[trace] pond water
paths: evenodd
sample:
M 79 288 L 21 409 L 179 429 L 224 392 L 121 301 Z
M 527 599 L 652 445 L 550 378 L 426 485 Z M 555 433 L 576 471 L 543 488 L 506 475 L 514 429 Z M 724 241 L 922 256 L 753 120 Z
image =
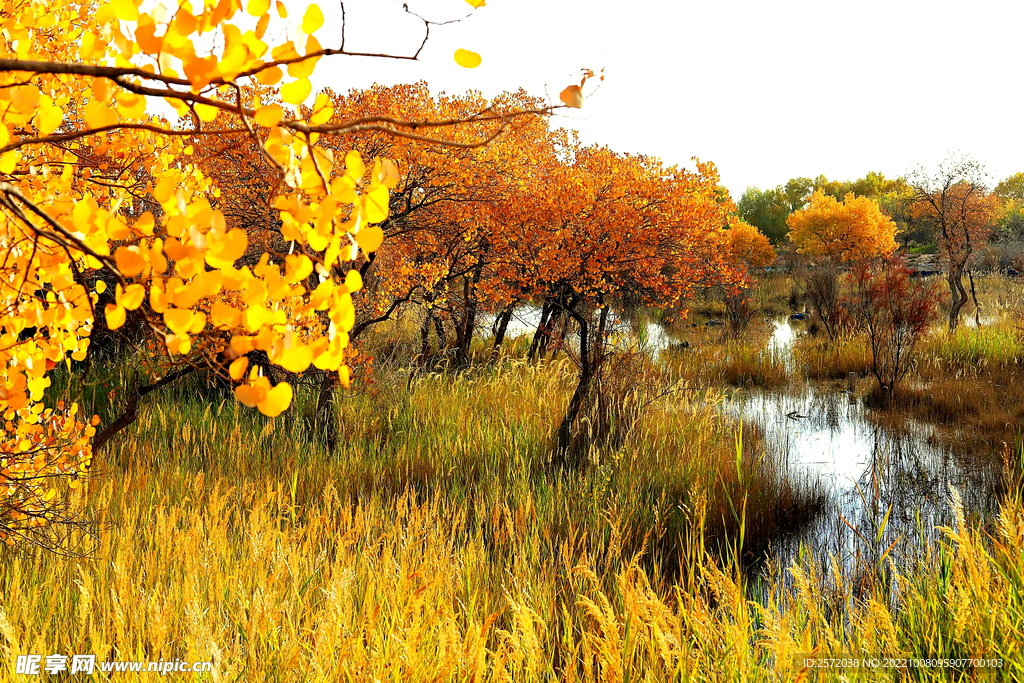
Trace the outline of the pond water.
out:
M 766 458 L 772 459 L 779 475 L 824 493 L 826 501 L 821 512 L 794 534 L 771 540 L 772 565 L 787 567 L 803 547 L 813 547 L 816 557 L 827 561 L 831 555 L 851 573 L 887 557 L 908 559 L 938 536 L 937 526 L 956 526 L 950 491 L 957 490 L 968 512 L 988 516 L 996 512 L 1001 473 L 993 454 L 961 453 L 941 444 L 930 426 L 909 420 L 874 421 L 862 397 L 844 391 L 840 383 L 804 383 L 793 349 L 805 329 L 804 323 L 781 317 L 769 321 L 771 335 L 762 353 L 777 356 L 794 380 L 786 390 L 736 390 L 722 408 L 747 425 L 754 424 L 763 436 Z M 627 339 L 655 357 L 676 342 L 658 323 L 643 321 L 645 333 L 637 341 L 634 323 Z M 506 337 L 533 336 L 542 314 L 539 306 L 522 306 L 512 315 Z M 494 316 L 485 316 L 481 326 L 488 335 Z
M 622 338 L 629 344 L 639 344 L 642 350 L 655 357 L 675 342 L 666 331 L 664 326 L 652 321 L 643 321 L 645 333 L 638 340 L 636 333 L 637 326 L 620 319 L 616 312 L 612 309 L 609 324 L 620 329 L 629 328 L 629 333 Z M 525 304 L 516 308 L 506 328 L 506 340 L 511 340 L 521 336 L 532 338 L 536 331 L 542 317 L 542 308 L 531 304 Z M 480 328 L 482 338 L 492 337 L 495 314 L 487 313 L 481 316 Z M 578 340 L 575 335 L 569 334 L 564 342 L 572 348 L 577 348 Z M 558 327 L 560 331 L 561 321 Z
M 955 487 L 968 511 L 985 515 L 995 512 L 1001 471 L 991 464 L 1000 460 L 977 453 L 959 453 L 940 444 L 931 427 L 910 420 L 882 425 L 871 419 L 863 398 L 848 393 L 834 383 L 803 385 L 793 392 L 737 391 L 727 408 L 746 423 L 755 423 L 763 436 L 767 453 L 784 475 L 823 488 L 829 498 L 824 511 L 797 533 L 774 541 L 773 553 L 778 564 L 787 567 L 803 545 L 813 547 L 819 558 L 833 555 L 845 568 L 853 570 L 878 561 L 890 550 L 893 557 L 910 558 L 923 543 L 935 540 L 938 526 L 956 526 L 950 491 Z M 765 352 L 781 354 L 791 368 L 793 344 L 802 332 L 786 318 L 773 321 L 774 330 Z

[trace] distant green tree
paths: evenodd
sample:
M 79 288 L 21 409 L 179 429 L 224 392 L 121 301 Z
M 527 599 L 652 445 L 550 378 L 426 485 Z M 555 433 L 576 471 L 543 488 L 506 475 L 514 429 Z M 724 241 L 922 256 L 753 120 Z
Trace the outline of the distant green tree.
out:
M 749 187 L 743 194 L 737 206 L 738 213 L 745 222 L 758 228 L 762 234 L 766 236 L 773 245 L 778 245 L 784 240 L 788 230 L 786 220 L 792 209 L 790 199 L 782 187 L 762 191 L 755 187 Z
M 805 207 L 807 201 L 814 189 L 814 181 L 809 178 L 802 177 L 790 179 L 783 188 L 780 188 L 784 193 L 789 206 L 790 213 L 800 210 Z
M 1010 176 L 996 184 L 993 193 L 1001 200 L 1002 204 L 993 229 L 991 241 L 1002 243 L 1017 243 L 1024 242 L 1024 171 Z

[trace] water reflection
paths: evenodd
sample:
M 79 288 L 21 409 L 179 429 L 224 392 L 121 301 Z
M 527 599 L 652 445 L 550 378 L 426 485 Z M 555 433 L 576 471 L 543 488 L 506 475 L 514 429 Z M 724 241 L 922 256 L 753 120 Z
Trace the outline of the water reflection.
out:
M 729 409 L 746 423 L 755 422 L 764 436 L 765 445 L 778 467 L 790 477 L 819 482 L 830 495 L 828 510 L 794 536 L 774 540 L 774 555 L 783 568 L 793 560 L 801 543 L 813 548 L 819 557 L 835 556 L 846 569 L 855 570 L 877 562 L 885 555 L 908 558 L 923 544 L 937 539 L 936 526 L 956 526 L 950 499 L 950 486 L 958 490 L 967 509 L 985 516 L 995 511 L 1000 472 L 991 464 L 999 459 L 952 451 L 939 443 L 931 427 L 909 420 L 894 426 L 882 426 L 871 420 L 863 401 L 831 385 L 807 386 L 795 393 L 737 392 Z M 775 333 L 767 348 L 791 361 L 791 346 L 797 335 L 788 320 L 775 321 Z
M 608 322 L 609 336 L 608 343 L 635 347 L 655 358 L 676 342 L 668 333 L 663 325 L 645 319 L 641 316 L 626 316 L 612 308 Z M 541 307 L 530 304 L 523 304 L 515 309 L 506 329 L 505 339 L 511 340 L 520 337 L 533 338 L 540 323 L 542 315 Z M 488 313 L 481 316 L 480 328 L 483 338 L 492 336 L 496 314 Z M 578 344 L 576 328 L 572 324 L 564 342 L 569 347 L 575 349 Z M 556 334 L 560 334 L 564 319 L 556 324 Z M 642 324 L 643 334 L 638 333 Z
M 803 323 L 782 317 L 771 320 L 771 336 L 762 353 L 780 359 L 793 380 L 791 392 L 738 390 L 725 408 L 746 424 L 756 424 L 764 438 L 768 458 L 773 459 L 781 475 L 823 487 L 829 498 L 825 510 L 796 534 L 772 540 L 773 567 L 787 567 L 797 555 L 801 545 L 812 547 L 820 560 L 834 556 L 845 570 L 854 572 L 879 563 L 883 557 L 911 559 L 917 550 L 938 539 L 936 527 L 956 525 L 950 498 L 951 486 L 959 492 L 968 511 L 986 517 L 995 513 L 1001 473 L 994 454 L 962 453 L 939 444 L 931 427 L 908 419 L 901 424 L 878 424 L 863 401 L 832 383 L 816 385 L 800 381 L 793 346 L 804 330 Z M 654 357 L 677 343 L 660 324 L 643 319 L 621 320 L 613 313 L 621 344 L 638 346 Z M 508 338 L 534 335 L 541 318 L 541 308 L 528 305 L 517 308 L 505 332 Z M 493 315 L 482 320 L 485 334 L 491 330 Z M 575 341 L 571 333 L 566 341 L 571 348 Z

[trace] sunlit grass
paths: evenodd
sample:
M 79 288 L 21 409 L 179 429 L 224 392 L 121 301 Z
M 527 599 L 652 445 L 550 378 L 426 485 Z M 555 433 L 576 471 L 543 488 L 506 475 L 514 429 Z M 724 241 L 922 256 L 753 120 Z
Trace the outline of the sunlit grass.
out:
M 885 571 L 843 576 L 836 560 L 810 552 L 753 585 L 737 557 L 755 553 L 820 507 L 821 494 L 785 483 L 764 458 L 757 430 L 732 423 L 718 407 L 725 385 L 781 389 L 806 380 L 801 365 L 814 363 L 811 379 L 864 371 L 869 355 L 856 341 L 831 349 L 816 340 L 799 341 L 793 361 L 766 351 L 764 327 L 735 343 L 716 330 L 689 331 L 691 346 L 664 354 L 666 382 L 677 389 L 650 405 L 625 395 L 629 429 L 621 443 L 590 449 L 587 467 L 574 472 L 550 467 L 554 432 L 572 389 L 576 367 L 564 356 L 530 365 L 522 359 L 529 339 L 510 340 L 496 363 L 481 340 L 468 371 L 416 371 L 412 331 L 403 323 L 363 347 L 375 360 L 374 382 L 340 397 L 340 448 L 331 454 L 311 428 L 316 386 L 299 386 L 293 411 L 269 420 L 193 378 L 143 401 L 138 421 L 108 445 L 90 494 L 98 515 L 99 547 L 88 560 L 29 554 L 0 557 L 0 644 L 5 652 L 0 678 L 14 678 L 14 655 L 28 653 L 94 653 L 101 659 L 213 660 L 216 681 L 673 681 L 839 680 L 839 672 L 801 672 L 796 655 L 858 654 L 1003 659 L 992 681 L 1023 678 L 1024 512 L 1017 481 L 1009 483 L 999 518 L 982 530 L 964 520 L 910 562 L 890 556 Z M 912 386 L 934 406 L 945 395 L 961 420 L 972 388 L 1016 378 L 1020 339 L 1009 315 L 1003 324 L 931 337 L 921 349 Z M 79 399 L 109 420 L 120 402 L 109 390 L 130 386 L 131 363 L 97 371 Z M 949 670 L 847 669 L 844 680 L 948 680 Z M 70 390 L 66 377 L 54 382 L 55 394 Z M 995 415 L 978 404 L 973 415 Z
M 119 467 L 94 484 L 93 497 L 102 510 L 99 548 L 94 559 L 6 556 L 0 565 L 0 633 L 7 652 L 89 652 L 104 658 L 213 660 L 216 680 L 336 681 L 341 680 L 652 680 L 769 680 L 797 677 L 799 654 L 859 653 L 950 657 L 977 654 L 1003 659 L 1006 678 L 1024 673 L 1018 628 L 1024 615 L 1024 508 L 1013 493 L 1005 502 L 992 539 L 963 523 L 910 567 L 893 569 L 901 599 L 893 605 L 887 583 L 868 583 L 855 598 L 841 576 L 823 577 L 809 560 L 790 567 L 791 581 L 758 586 L 769 599 L 752 604 L 745 575 L 734 562 L 708 547 L 702 535 L 678 532 L 674 552 L 687 571 L 672 578 L 663 565 L 667 548 L 649 541 L 671 530 L 665 516 L 679 506 L 692 530 L 712 523 L 718 511 L 714 486 L 736 463 L 735 431 L 700 409 L 668 409 L 644 429 L 644 447 L 608 455 L 585 475 L 553 477 L 531 470 L 553 406 L 517 399 L 510 387 L 552 392 L 564 382 L 564 370 L 510 365 L 452 382 L 439 375 L 416 382 L 407 402 L 380 416 L 363 414 L 381 394 L 353 399 L 344 407 L 347 449 L 334 457 L 308 446 L 297 421 L 255 419 L 232 403 L 202 407 L 182 400 L 150 404 L 135 430 L 116 442 L 109 456 Z M 904 680 L 894 669 L 846 672 L 850 680 Z M 741 478 L 757 480 L 758 472 L 743 463 L 749 452 L 739 447 Z M 735 481 L 728 485 L 737 504 L 753 492 Z M 659 500 L 650 494 L 674 480 L 682 487 Z M 944 680 L 948 672 L 921 670 L 916 680 Z M 757 507 L 748 499 L 744 526 Z M 5 673 L 13 676 L 13 657 L 6 657 Z

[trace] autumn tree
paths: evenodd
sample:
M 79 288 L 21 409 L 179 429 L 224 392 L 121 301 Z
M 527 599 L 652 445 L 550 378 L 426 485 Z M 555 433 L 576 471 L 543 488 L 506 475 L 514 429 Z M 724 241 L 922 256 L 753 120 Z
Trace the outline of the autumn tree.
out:
M 996 184 L 992 193 L 1002 201 L 1001 210 L 995 221 L 995 228 L 992 238 L 1005 243 L 1014 242 L 1019 243 L 1024 242 L 1024 172 L 1012 175 Z
M 921 167 L 907 178 L 914 191 L 915 213 L 934 224 L 938 240 L 939 253 L 946 263 L 950 300 L 948 315 L 948 328 L 952 333 L 958 325 L 961 311 L 968 299 L 964 278 L 970 258 L 987 240 L 1000 207 L 999 198 L 989 193 L 986 184 L 983 166 L 971 157 L 950 157 L 941 163 L 933 174 Z M 975 293 L 973 278 L 967 272 L 973 296 Z M 976 309 L 981 308 L 974 295 Z
M 813 194 L 805 208 L 792 214 L 787 220 L 791 240 L 799 252 L 813 258 L 821 258 L 843 263 L 889 255 L 896 249 L 895 237 L 896 225 L 881 209 L 876 201 L 864 196 L 859 197 L 849 192 L 842 202 L 819 190 Z
M 911 368 L 914 353 L 937 314 L 935 287 L 919 279 L 911 280 L 909 270 L 900 258 L 882 259 L 877 265 L 864 261 L 857 265 L 852 276 L 852 293 L 846 305 L 859 329 L 866 333 L 872 352 L 872 372 L 878 383 L 881 401 L 889 401 Z
M 545 310 L 571 324 L 578 339 L 573 355 L 580 367 L 577 384 L 558 432 L 558 451 L 561 461 L 572 461 L 572 431 L 580 414 L 593 400 L 607 354 L 606 344 L 613 308 L 644 305 L 674 306 L 697 289 L 733 277 L 719 247 L 719 230 L 735 207 L 731 202 L 722 201 L 716 169 L 710 164 L 698 162 L 696 172 L 662 165 L 656 158 L 620 155 L 602 147 L 582 147 L 567 135 L 555 154 L 535 166 L 529 184 L 522 185 L 523 202 L 515 202 L 520 215 L 509 216 L 500 238 L 507 243 L 498 251 L 512 260 L 502 268 L 511 287 L 533 286 L 533 298 L 543 303 Z
M 755 285 L 755 281 L 752 271 L 765 268 L 775 261 L 776 253 L 769 240 L 754 227 L 741 221 L 730 225 L 722 234 L 722 247 L 726 260 L 738 269 L 739 277 L 735 284 L 721 285 L 717 287 L 725 308 L 732 335 L 737 336 L 747 325 L 758 309 L 754 306 L 750 294 Z
M 792 214 L 787 220 L 790 230 L 790 239 L 799 253 L 805 255 L 804 289 L 831 339 L 837 336 L 842 315 L 840 305 L 839 276 L 841 267 L 855 262 L 891 254 L 896 248 L 895 236 L 897 227 L 873 199 L 848 193 L 842 202 L 818 189 L 811 197 L 805 208 Z
M 27 530 L 68 519 L 59 502 L 92 460 L 91 450 L 134 419 L 140 398 L 199 367 L 208 367 L 231 381 L 238 401 L 273 417 L 290 406 L 294 390 L 287 381 L 274 381 L 249 355 L 259 351 L 270 365 L 292 374 L 314 367 L 348 384 L 348 341 L 356 319 L 353 298 L 363 286 L 359 268 L 380 245 L 398 172 L 391 162 L 324 145 L 330 139 L 368 130 L 440 143 L 460 122 L 374 116 L 338 121 L 326 95 L 303 109 L 311 93 L 309 76 L 320 59 L 337 55 L 375 56 L 345 50 L 343 24 L 338 47 L 323 48 L 315 35 L 325 19 L 315 3 L 290 20 L 285 3 L 251 0 L 244 9 L 240 0 L 174 7 L 144 7 L 137 0 L 68 3 L 9 3 L 0 9 L 4 28 L 0 43 L 0 281 L 4 283 L 0 335 L 0 406 L 7 423 L 0 445 L 10 466 L 0 472 L 12 504 L 1 510 L 8 540 L 28 539 Z M 44 409 L 44 394 L 54 368 L 77 360 L 89 369 L 90 339 L 98 324 L 117 331 L 130 315 L 139 317 L 159 347 L 149 361 L 150 383 L 130 388 L 123 413 L 99 430 L 78 416 L 77 403 Z M 275 182 L 259 199 L 268 219 L 237 227 L 216 205 L 220 188 L 192 160 L 196 139 L 210 136 L 250 143 Z M 189 125 L 176 127 L 147 109 L 156 100 L 177 112 Z M 239 264 L 255 236 L 268 247 L 254 264 Z M 256 85 L 277 86 L 277 102 L 261 101 Z M 460 49 L 455 61 L 475 67 L 480 56 Z M 515 112 L 489 119 L 495 135 Z M 101 284 L 110 282 L 110 302 L 100 308 Z M 264 37 L 287 34 L 293 38 L 271 47 Z M 420 51 L 394 58 L 417 59 Z M 470 143 L 486 145 L 489 134 Z M 433 22 L 422 20 L 426 35 Z M 252 17 L 255 29 L 242 28 Z

